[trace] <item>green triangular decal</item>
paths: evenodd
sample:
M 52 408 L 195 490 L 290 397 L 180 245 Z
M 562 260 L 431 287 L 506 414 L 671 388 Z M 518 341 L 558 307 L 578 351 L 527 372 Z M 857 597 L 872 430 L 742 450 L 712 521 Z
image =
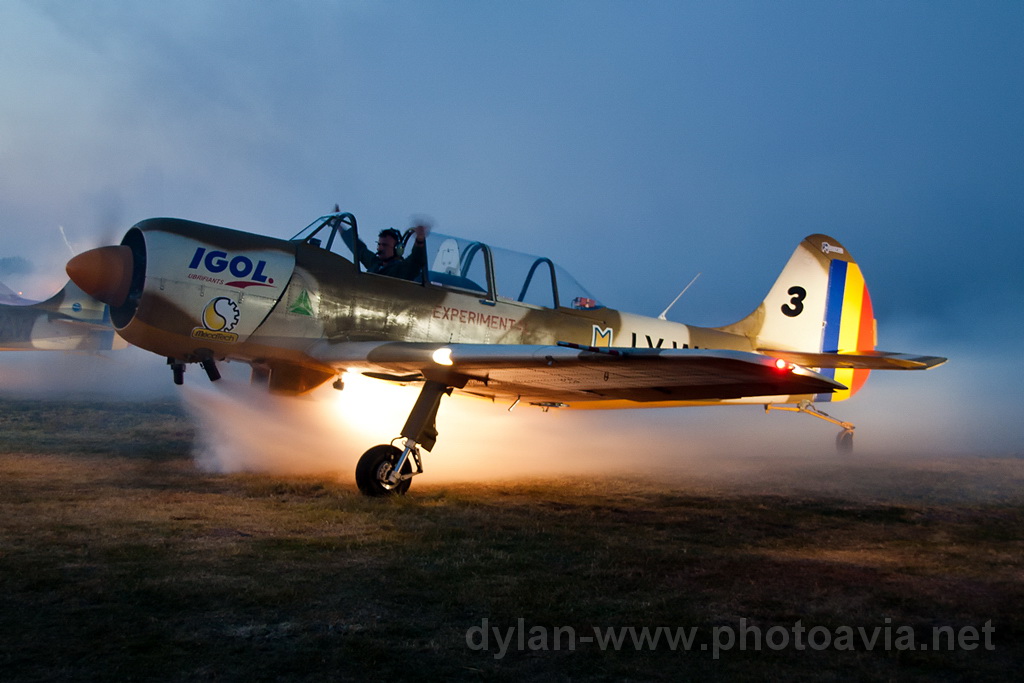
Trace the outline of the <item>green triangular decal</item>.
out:
M 314 317 L 313 307 L 308 292 L 304 289 L 302 289 L 296 299 L 287 310 L 292 313 Z

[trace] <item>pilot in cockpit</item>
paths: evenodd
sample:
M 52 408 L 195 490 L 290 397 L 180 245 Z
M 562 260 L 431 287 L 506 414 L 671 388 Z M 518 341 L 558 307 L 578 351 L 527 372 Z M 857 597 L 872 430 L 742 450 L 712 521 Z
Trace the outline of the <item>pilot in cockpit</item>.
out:
M 367 272 L 410 280 L 417 280 L 426 267 L 426 254 L 425 239 L 429 229 L 426 225 L 417 225 L 410 229 L 415 236 L 414 246 L 407 259 L 403 254 L 402 234 L 392 227 L 381 231 L 378 236 L 376 252 L 371 252 L 361 240 L 359 254 L 361 262 Z M 353 237 L 351 228 L 342 232 L 342 239 L 354 250 L 352 242 Z

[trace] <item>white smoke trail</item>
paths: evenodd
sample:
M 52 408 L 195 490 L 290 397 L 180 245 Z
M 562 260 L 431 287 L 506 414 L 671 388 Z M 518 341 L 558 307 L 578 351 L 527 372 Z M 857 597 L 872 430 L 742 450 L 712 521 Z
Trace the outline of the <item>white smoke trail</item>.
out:
M 751 408 L 720 411 L 749 426 L 724 437 L 717 429 L 728 420 L 708 421 L 711 409 L 607 412 L 603 411 L 542 411 L 522 406 L 509 413 L 506 406 L 456 395 L 442 399 L 438 420 L 439 440 L 434 452 L 423 454 L 429 482 L 474 481 L 543 476 L 613 474 L 661 477 L 695 471 L 706 472 L 731 454 L 751 454 L 751 423 L 764 424 L 764 418 Z M 249 471 L 302 474 L 329 473 L 350 479 L 359 455 L 372 445 L 391 442 L 398 434 L 418 393 L 415 387 L 398 387 L 358 376 L 347 378 L 343 393 L 324 387 L 303 398 L 274 397 L 234 380 L 185 386 L 183 394 L 187 411 L 197 420 L 196 460 L 206 469 L 224 472 Z M 795 448 L 793 438 L 781 446 L 755 449 L 758 456 L 808 451 L 809 437 Z M 831 438 L 816 434 L 817 442 L 831 447 Z
M 58 225 L 59 231 L 64 242 L 72 256 L 76 256 L 76 250 L 72 246 L 69 241 L 66 235 L 65 230 L 63 225 Z
M 853 400 L 823 407 L 831 413 L 858 425 L 855 453 L 843 460 L 834 452 L 835 427 L 807 416 L 786 413 L 765 415 L 759 407 L 702 408 L 611 411 L 541 411 L 523 405 L 510 413 L 505 405 L 457 396 L 443 398 L 438 418 L 439 441 L 433 453 L 424 453 L 425 482 L 474 481 L 529 477 L 608 474 L 663 479 L 771 480 L 772 472 L 800 467 L 826 480 L 837 475 L 829 468 L 979 455 L 1024 456 L 1024 435 L 1019 422 L 1007 419 L 1013 403 L 968 411 L 964 398 L 994 391 L 999 376 L 983 357 L 960 356 L 948 366 L 922 373 L 877 373 Z M 359 455 L 372 445 L 389 442 L 398 434 L 416 397 L 417 387 L 399 387 L 357 376 L 348 379 L 342 393 L 326 387 L 300 399 L 270 397 L 239 382 L 186 386 L 185 405 L 198 421 L 197 459 L 206 468 L 219 471 L 253 471 L 336 474 L 349 482 Z

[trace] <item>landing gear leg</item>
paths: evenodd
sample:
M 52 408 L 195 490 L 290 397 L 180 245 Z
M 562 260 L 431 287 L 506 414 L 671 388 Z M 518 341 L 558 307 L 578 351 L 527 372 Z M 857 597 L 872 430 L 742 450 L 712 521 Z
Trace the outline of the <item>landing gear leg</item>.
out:
M 211 382 L 219 381 L 221 378 L 221 374 L 216 366 L 215 361 L 211 358 L 207 358 L 200 361 L 201 365 Z
M 356 468 L 356 482 L 360 491 L 367 496 L 380 496 L 403 494 L 408 490 L 412 477 L 423 472 L 420 447 L 430 451 L 435 444 L 437 436 L 435 421 L 441 397 L 452 392 L 452 387 L 440 382 L 426 381 L 401 433 L 405 440 L 403 450 L 393 445 L 380 445 L 372 447 L 361 456 Z
M 837 434 L 836 441 L 836 451 L 841 454 L 850 454 L 853 450 L 853 439 L 855 426 L 851 423 L 839 420 L 818 409 L 809 401 L 804 401 L 795 406 L 777 405 L 765 405 L 765 413 L 773 410 L 804 413 L 842 427 L 842 431 Z
M 183 385 L 185 368 L 185 364 L 171 357 L 167 357 L 167 363 L 172 369 L 173 380 L 175 385 Z

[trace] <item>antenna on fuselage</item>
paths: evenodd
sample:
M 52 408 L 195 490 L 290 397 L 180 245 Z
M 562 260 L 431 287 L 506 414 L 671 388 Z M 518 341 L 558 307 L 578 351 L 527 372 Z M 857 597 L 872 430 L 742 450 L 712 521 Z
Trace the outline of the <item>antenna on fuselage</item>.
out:
M 693 285 L 696 280 L 700 277 L 701 273 L 699 272 L 682 290 L 662 313 L 657 317 L 661 320 L 667 320 L 666 316 L 669 311 L 678 301 L 687 290 Z

